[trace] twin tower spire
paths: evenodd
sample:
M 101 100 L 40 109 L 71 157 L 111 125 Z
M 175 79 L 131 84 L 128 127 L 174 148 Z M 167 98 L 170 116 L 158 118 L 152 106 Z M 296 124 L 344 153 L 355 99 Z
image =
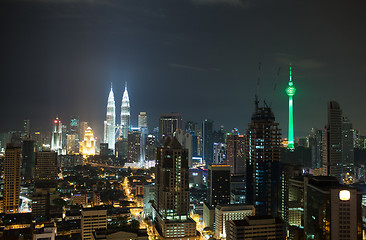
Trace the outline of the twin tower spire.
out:
M 117 126 L 116 122 L 115 103 L 113 89 L 111 84 L 111 88 L 108 99 L 106 121 L 104 121 L 104 143 L 108 143 L 108 148 L 114 150 L 115 146 L 116 138 L 118 136 L 124 138 L 122 139 L 127 139 L 131 126 L 130 123 L 130 103 L 127 88 L 127 83 L 126 81 L 124 91 L 122 99 L 120 124 Z

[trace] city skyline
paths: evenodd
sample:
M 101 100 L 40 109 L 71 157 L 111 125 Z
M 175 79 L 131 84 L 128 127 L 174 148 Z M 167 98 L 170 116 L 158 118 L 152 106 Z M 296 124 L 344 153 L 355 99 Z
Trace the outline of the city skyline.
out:
M 284 91 L 288 77 L 287 68 L 291 62 L 297 89 L 294 117 L 295 137 L 306 136 L 313 127 L 321 129 L 326 123 L 327 102 L 334 100 L 340 103 L 345 115 L 363 135 L 366 131 L 364 124 L 365 113 L 359 111 L 357 103 L 366 100 L 363 93 L 366 64 L 363 59 L 365 34 L 361 31 L 362 9 L 348 3 L 328 5 L 324 3 L 309 3 L 281 1 L 276 3 L 244 1 L 220 1 L 200 0 L 184 1 L 174 4 L 161 1 L 151 4 L 144 2 L 140 5 L 115 1 L 93 1 L 73 0 L 54 3 L 46 1 L 25 2 L 20 0 L 1 2 L 4 36 L 0 45 L 4 53 L 1 57 L 4 83 L 4 89 L 20 88 L 17 97 L 4 93 L 0 98 L 4 105 L 3 109 L 11 117 L 1 120 L 1 132 L 21 128 L 23 119 L 30 119 L 32 131 L 48 125 L 57 115 L 62 120 L 77 115 L 92 126 L 99 138 L 103 138 L 103 123 L 105 116 L 105 106 L 111 81 L 116 91 L 116 100 L 121 98 L 124 82 L 128 81 L 131 104 L 131 124 L 137 126 L 137 116 L 140 111 L 146 111 L 149 116 L 149 127 L 157 126 L 160 113 L 181 112 L 184 120 L 200 122 L 206 118 L 214 120 L 215 128 L 223 124 L 228 131 L 235 127 L 242 132 L 247 128 L 254 105 L 258 62 L 262 62 L 262 73 L 259 95 L 260 102 L 271 97 L 276 71 L 281 66 L 281 70 L 272 106 L 276 119 L 280 124 L 283 135 L 287 135 L 287 97 Z M 191 16 L 185 23 L 181 10 Z M 252 20 L 258 18 L 262 20 L 252 25 Z M 59 98 L 53 93 L 56 87 L 59 92 Z M 338 20 L 339 15 L 345 16 L 343 21 Z M 180 32 L 175 28 L 180 25 Z M 188 27 L 194 23 L 196 27 Z

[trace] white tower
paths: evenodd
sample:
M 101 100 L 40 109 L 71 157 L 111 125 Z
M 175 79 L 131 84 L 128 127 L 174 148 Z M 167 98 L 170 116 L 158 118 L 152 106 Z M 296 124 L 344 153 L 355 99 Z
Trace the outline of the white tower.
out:
M 108 148 L 110 149 L 114 149 L 115 147 L 115 126 L 116 128 L 115 119 L 115 103 L 113 91 L 112 86 L 111 87 L 111 88 L 108 99 L 107 110 L 106 120 L 104 126 L 105 127 L 104 134 L 104 142 L 107 143 L 108 143 Z
M 120 134 L 122 137 L 122 138 L 127 140 L 128 134 L 128 133 L 130 130 L 130 105 L 128 93 L 127 88 L 127 81 L 125 84 L 125 89 L 123 95 L 121 109 L 121 119 Z

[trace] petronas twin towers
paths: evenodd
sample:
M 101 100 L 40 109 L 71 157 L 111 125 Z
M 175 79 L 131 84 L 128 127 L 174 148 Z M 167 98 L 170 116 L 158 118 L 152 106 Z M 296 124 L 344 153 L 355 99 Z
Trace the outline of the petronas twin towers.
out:
M 130 123 L 130 105 L 128 93 L 127 88 L 127 82 L 126 82 L 124 91 L 122 99 L 121 112 L 121 118 L 120 125 L 116 125 L 115 103 L 113 90 L 112 86 L 109 94 L 107 106 L 107 110 L 106 121 L 104 121 L 104 142 L 108 144 L 108 149 L 114 149 L 115 147 L 116 138 L 117 134 L 124 139 L 127 139 L 131 126 Z

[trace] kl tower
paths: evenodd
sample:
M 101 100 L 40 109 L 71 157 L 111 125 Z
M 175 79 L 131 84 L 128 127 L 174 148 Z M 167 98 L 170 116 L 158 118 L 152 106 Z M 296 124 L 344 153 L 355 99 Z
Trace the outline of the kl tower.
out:
M 293 125 L 293 97 L 296 91 L 296 89 L 292 80 L 292 75 L 291 66 L 290 64 L 289 74 L 290 72 L 288 86 L 285 90 L 289 98 L 289 112 L 288 139 L 288 149 L 293 150 L 294 148 L 294 144 Z

